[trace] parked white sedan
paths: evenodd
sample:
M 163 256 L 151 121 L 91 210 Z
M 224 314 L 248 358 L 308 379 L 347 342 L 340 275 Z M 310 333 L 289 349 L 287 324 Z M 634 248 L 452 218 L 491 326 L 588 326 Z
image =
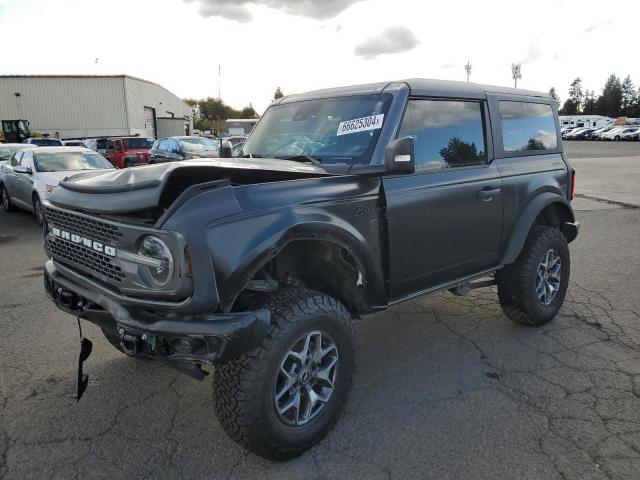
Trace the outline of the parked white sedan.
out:
M 604 140 L 609 140 L 618 141 L 622 139 L 624 134 L 631 132 L 635 130 L 635 128 L 623 127 L 617 127 L 604 134 L 601 138 Z
M 13 211 L 17 207 L 34 213 L 39 224 L 42 225 L 44 218 L 43 214 L 42 203 L 54 190 L 62 179 L 87 170 L 113 170 L 114 168 L 103 156 L 89 149 L 80 147 L 40 147 L 32 150 L 20 150 L 13 154 L 10 162 L 1 167 L 0 178 L 0 186 L 3 206 L 6 211 Z

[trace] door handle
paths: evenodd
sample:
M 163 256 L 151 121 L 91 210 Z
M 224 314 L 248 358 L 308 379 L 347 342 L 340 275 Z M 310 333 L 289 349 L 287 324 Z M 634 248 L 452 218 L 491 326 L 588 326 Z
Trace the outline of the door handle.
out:
M 478 198 L 483 200 L 484 201 L 491 201 L 493 197 L 499 195 L 501 192 L 501 188 L 498 188 L 494 189 L 484 189 L 478 192 L 477 196 Z

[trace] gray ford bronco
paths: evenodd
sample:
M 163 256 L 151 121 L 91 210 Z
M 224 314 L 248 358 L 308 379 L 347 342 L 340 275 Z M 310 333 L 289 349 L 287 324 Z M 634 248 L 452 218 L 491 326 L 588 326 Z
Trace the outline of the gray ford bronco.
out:
M 221 147 L 220 158 L 184 161 L 102 173 L 85 172 L 63 180 L 46 204 L 45 244 L 48 257 L 44 279 L 46 292 L 58 308 L 100 327 L 110 343 L 129 356 L 153 358 L 201 380 L 208 374 L 202 365 L 213 365 L 214 402 L 220 423 L 233 440 L 260 456 L 281 461 L 298 455 L 319 441 L 337 419 L 351 387 L 355 358 L 354 319 L 424 294 L 445 290 L 464 296 L 470 289 L 497 285 L 498 300 L 507 318 L 528 325 L 544 325 L 556 316 L 564 300 L 570 273 L 569 243 L 577 237 L 579 228 L 571 208 L 575 174 L 563 153 L 555 101 L 543 93 L 463 83 L 417 79 L 325 90 L 278 99 L 267 109 L 236 159 L 231 157 L 229 144 Z M 78 399 L 87 386 L 81 364 L 90 354 L 91 342 L 82 338 L 78 377 Z

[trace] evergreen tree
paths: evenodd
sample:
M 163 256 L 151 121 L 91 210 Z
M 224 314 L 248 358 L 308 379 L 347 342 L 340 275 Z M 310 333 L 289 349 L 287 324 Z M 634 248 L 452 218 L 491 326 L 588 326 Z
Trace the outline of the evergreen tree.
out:
M 622 109 L 621 114 L 625 116 L 633 116 L 635 104 L 637 100 L 636 95 L 636 91 L 630 76 L 628 75 L 621 84 L 622 96 Z
M 584 99 L 584 95 L 582 89 L 582 84 L 581 79 L 578 77 L 571 83 L 569 91 L 569 96 L 573 104 L 575 104 L 577 109 L 576 113 L 581 113 L 583 103 Z
M 274 100 L 284 97 L 284 95 L 280 87 L 278 86 L 274 94 Z
M 549 91 L 549 95 L 555 100 L 558 108 L 560 108 L 561 102 L 560 103 L 560 98 L 556 91 L 554 87 L 551 87 Z
M 597 100 L 595 96 L 595 92 L 587 90 L 585 96 L 584 100 L 583 113 L 586 115 L 593 115 L 598 114 Z
M 622 85 L 619 78 L 613 73 L 608 79 L 603 89 L 602 95 L 598 98 L 597 105 L 598 112 L 600 115 L 604 115 L 612 117 L 619 117 L 622 113 L 622 108 L 623 96 Z
M 564 103 L 562 107 L 559 112 L 560 115 L 577 115 L 578 113 L 578 106 L 573 100 L 569 98 Z

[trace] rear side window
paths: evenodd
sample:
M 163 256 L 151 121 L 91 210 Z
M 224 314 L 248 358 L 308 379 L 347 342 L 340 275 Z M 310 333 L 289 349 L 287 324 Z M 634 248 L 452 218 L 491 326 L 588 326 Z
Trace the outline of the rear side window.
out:
M 478 102 L 465 101 L 423 100 L 418 99 L 409 101 L 398 137 L 410 136 L 414 138 L 416 163 L 416 170 L 424 169 L 431 165 L 440 164 L 445 168 L 449 168 L 476 165 L 486 163 L 486 155 L 484 125 L 482 109 L 482 104 Z
M 502 130 L 504 152 L 520 152 L 554 150 L 558 147 L 555 121 L 551 105 L 523 102 L 499 101 Z
M 11 166 L 16 166 L 20 165 L 21 159 L 22 156 L 24 152 L 20 152 L 20 151 L 14 154 L 11 160 Z

